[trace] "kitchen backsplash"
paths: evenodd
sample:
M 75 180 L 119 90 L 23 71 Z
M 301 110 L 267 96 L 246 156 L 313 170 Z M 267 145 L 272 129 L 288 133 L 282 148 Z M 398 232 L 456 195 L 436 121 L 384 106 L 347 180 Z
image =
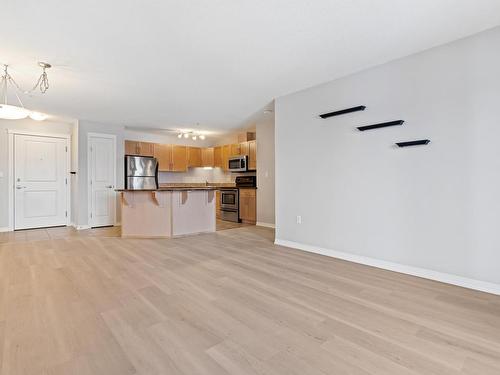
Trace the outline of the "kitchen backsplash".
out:
M 159 184 L 172 183 L 203 183 L 207 181 L 221 183 L 234 183 L 236 176 L 243 174 L 226 172 L 219 168 L 206 169 L 204 168 L 189 168 L 187 172 L 159 172 Z M 246 173 L 243 175 L 255 175 L 255 173 Z

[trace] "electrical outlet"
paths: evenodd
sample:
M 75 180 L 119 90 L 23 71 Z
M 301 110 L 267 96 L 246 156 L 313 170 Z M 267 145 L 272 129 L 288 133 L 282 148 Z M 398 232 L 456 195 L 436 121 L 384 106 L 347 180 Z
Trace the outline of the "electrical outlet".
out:
M 302 219 L 300 215 L 299 214 L 296 218 L 296 222 L 297 224 L 301 224 L 302 223 Z

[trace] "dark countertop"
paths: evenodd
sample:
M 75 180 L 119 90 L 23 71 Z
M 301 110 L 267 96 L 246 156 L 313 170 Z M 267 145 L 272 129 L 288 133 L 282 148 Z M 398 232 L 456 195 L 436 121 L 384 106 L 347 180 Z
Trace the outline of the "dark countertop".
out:
M 206 186 L 204 187 L 160 187 L 156 189 L 115 189 L 115 191 L 120 192 L 145 192 L 166 191 L 211 191 L 221 189 L 218 187 Z

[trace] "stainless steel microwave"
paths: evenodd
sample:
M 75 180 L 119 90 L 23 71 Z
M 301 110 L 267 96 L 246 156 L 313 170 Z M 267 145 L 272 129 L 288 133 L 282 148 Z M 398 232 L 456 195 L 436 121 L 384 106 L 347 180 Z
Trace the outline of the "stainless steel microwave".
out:
M 248 160 L 247 156 L 233 156 L 228 158 L 228 170 L 232 172 L 246 172 L 248 169 Z

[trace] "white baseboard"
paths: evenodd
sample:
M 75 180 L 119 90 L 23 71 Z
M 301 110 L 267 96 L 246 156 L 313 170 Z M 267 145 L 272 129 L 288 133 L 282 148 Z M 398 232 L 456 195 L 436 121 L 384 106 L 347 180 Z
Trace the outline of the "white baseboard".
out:
M 74 229 L 79 230 L 84 230 L 92 228 L 88 225 L 78 225 L 74 227 L 76 228 Z
M 7 232 L 12 231 L 10 227 L 0 227 L 0 233 L 3 232 Z
M 468 278 L 417 267 L 410 266 L 358 255 L 347 253 L 286 240 L 276 239 L 274 244 L 323 255 L 387 270 L 415 276 L 458 286 L 466 288 L 485 292 L 493 294 L 500 295 L 500 285 L 493 283 Z
M 259 226 L 271 228 L 275 229 L 275 224 L 268 223 L 262 222 L 256 222 L 256 225 Z

